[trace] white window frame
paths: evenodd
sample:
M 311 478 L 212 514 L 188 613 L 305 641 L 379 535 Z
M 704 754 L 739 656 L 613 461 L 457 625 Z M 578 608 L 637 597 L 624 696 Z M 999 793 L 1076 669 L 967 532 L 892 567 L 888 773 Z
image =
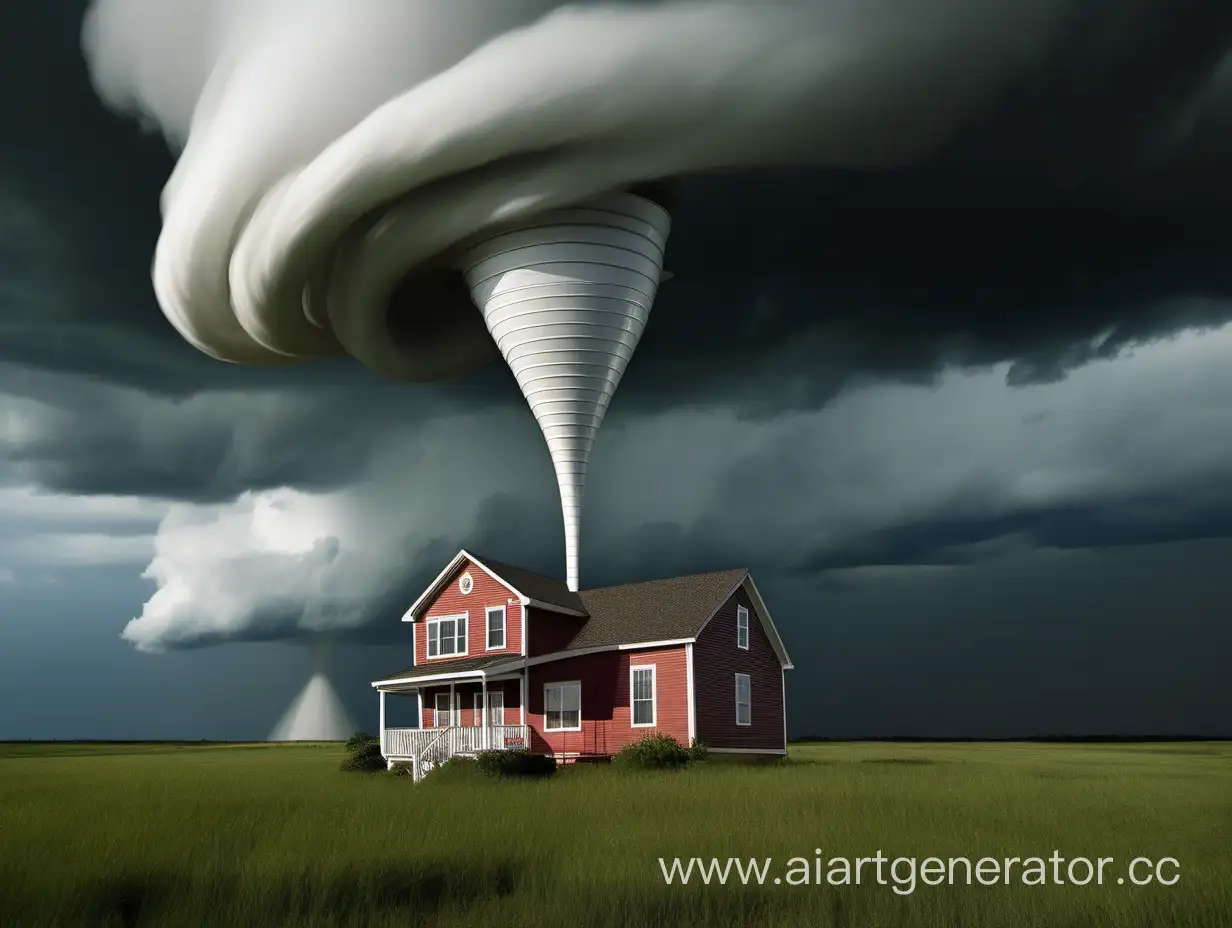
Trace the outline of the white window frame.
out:
M 425 624 L 425 660 L 435 660 L 467 656 L 469 652 L 469 611 L 458 614 L 427 617 Z M 452 621 L 461 624 L 455 627 L 455 643 L 457 639 L 457 629 L 461 627 L 464 649 L 444 654 L 439 654 L 439 629 L 438 634 L 438 652 L 433 655 L 431 646 L 432 642 L 432 627 L 446 621 Z
M 751 704 L 752 700 L 751 675 L 746 673 L 735 673 L 735 725 L 742 727 L 746 727 L 751 726 L 752 722 Z M 741 704 L 740 695 L 741 684 L 742 678 L 746 685 L 748 694 L 746 705 L 748 712 L 747 720 L 741 722 L 740 713 Z
M 749 610 L 743 606 L 738 606 L 736 619 L 737 641 L 737 648 L 743 650 L 749 650 L 749 640 L 750 636 L 749 621 Z
M 507 646 L 507 610 L 505 605 L 490 606 L 485 609 L 485 643 L 487 651 L 500 650 L 505 650 Z M 500 628 L 501 642 L 498 646 L 491 643 L 492 630 L 490 625 L 493 612 L 501 612 L 501 624 Z
M 487 710 L 489 727 L 503 726 L 505 717 L 504 690 L 488 691 L 488 705 Z M 494 713 L 499 709 L 500 715 L 500 721 L 494 721 Z
M 581 680 L 555 681 L 544 684 L 544 698 L 543 711 L 545 732 L 572 732 L 581 731 L 582 727 L 581 694 Z M 549 723 L 548 706 L 548 691 L 554 688 L 564 689 L 566 687 L 576 687 L 578 694 L 578 725 L 574 727 L 551 727 Z M 562 692 L 561 704 L 563 708 L 564 701 Z
M 440 728 L 447 727 L 452 724 L 453 708 L 450 704 L 450 693 L 446 691 L 444 692 L 438 692 L 434 695 L 433 712 L 433 728 Z M 447 708 L 444 711 L 446 719 L 445 725 L 441 725 L 441 713 L 440 704 L 442 697 L 445 699 Z
M 648 728 L 657 726 L 657 674 L 656 665 L 643 665 L 629 666 L 629 694 L 630 724 L 632 728 L 644 727 Z M 634 677 L 638 671 L 649 671 L 651 676 L 651 722 L 636 722 L 634 688 Z
M 487 721 L 488 727 L 504 726 L 504 692 L 500 690 L 488 691 Z M 481 727 L 484 721 L 483 712 L 483 691 L 478 691 L 473 694 L 473 708 L 474 716 L 473 727 Z M 500 712 L 500 722 L 492 721 L 494 713 L 498 708 Z

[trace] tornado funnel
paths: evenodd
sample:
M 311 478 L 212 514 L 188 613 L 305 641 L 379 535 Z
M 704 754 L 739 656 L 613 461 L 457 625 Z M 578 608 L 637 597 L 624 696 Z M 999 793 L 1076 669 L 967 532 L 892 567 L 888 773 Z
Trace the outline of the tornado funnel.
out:
M 579 532 L 588 459 L 611 398 L 642 335 L 660 282 L 671 217 L 662 207 L 642 197 L 618 192 L 573 207 L 547 212 L 470 245 L 461 262 L 470 290 L 498 347 L 513 372 L 547 440 L 560 491 L 565 533 L 568 589 L 578 590 Z

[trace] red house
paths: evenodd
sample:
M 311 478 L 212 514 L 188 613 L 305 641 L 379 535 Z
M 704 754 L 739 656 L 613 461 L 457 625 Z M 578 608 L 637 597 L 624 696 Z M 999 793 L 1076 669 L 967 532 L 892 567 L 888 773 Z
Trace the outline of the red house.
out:
M 388 763 L 411 763 L 416 778 L 451 755 L 521 747 L 564 760 L 607 757 L 647 733 L 666 733 L 687 747 L 696 739 L 718 754 L 777 755 L 786 754 L 785 672 L 793 666 L 748 570 L 740 569 L 573 592 L 563 582 L 461 550 L 401 618 L 412 630 L 412 665 L 371 684 L 379 691 L 382 752 Z M 386 694 L 408 695 L 418 700 L 420 728 L 385 728 Z

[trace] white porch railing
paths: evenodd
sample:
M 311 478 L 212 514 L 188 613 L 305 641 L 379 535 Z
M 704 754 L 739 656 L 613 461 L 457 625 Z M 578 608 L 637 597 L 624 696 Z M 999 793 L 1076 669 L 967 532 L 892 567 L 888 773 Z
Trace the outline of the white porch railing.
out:
M 413 728 L 385 729 L 382 733 L 382 754 L 389 760 L 411 759 L 415 761 L 415 779 L 420 779 L 427 770 L 453 756 L 471 754 L 487 750 L 508 750 L 529 748 L 529 725 L 503 725 L 486 727 L 458 726 L 425 729 Z

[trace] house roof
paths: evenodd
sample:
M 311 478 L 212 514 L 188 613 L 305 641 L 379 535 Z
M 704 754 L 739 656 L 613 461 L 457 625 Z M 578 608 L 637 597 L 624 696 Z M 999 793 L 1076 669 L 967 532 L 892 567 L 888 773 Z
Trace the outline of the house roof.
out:
M 530 571 L 470 552 L 471 559 L 478 562 L 532 600 L 548 605 L 585 613 L 586 608 L 579 593 L 569 590 L 565 581 Z
M 566 646 L 565 650 L 696 637 L 706 622 L 748 575 L 747 569 L 738 569 L 620 585 L 582 591 L 580 597 L 589 616 Z

